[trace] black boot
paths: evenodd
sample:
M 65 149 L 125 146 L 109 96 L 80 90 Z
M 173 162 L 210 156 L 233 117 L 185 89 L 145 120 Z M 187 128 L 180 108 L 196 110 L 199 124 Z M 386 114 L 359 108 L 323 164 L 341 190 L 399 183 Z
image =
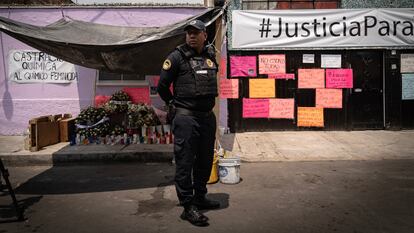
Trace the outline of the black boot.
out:
M 212 200 L 208 199 L 204 196 L 197 196 L 193 199 L 192 203 L 200 209 L 217 209 L 220 207 L 220 203 L 217 201 Z
M 193 224 L 193 225 L 202 227 L 204 226 L 208 226 L 208 218 L 200 212 L 199 212 L 198 208 L 194 205 L 190 205 L 185 207 L 183 212 L 180 217 L 182 218 L 180 219 L 186 220 Z

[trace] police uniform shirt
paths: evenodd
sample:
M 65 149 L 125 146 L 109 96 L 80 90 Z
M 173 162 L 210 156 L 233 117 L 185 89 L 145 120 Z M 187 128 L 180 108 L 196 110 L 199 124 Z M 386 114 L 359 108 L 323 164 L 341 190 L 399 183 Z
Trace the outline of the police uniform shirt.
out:
M 158 85 L 157 90 L 161 98 L 167 103 L 174 99 L 174 106 L 191 110 L 207 112 L 212 110 L 215 104 L 215 96 L 184 97 L 182 97 L 175 95 L 174 97 L 169 88 L 174 81 L 179 77 L 184 75 L 188 72 L 192 73 L 191 67 L 187 64 L 189 63 L 178 50 L 174 50 L 167 58 L 164 62 L 161 71 L 160 76 L 160 80 Z M 205 46 L 202 52 L 199 56 L 204 57 L 209 57 L 206 47 Z

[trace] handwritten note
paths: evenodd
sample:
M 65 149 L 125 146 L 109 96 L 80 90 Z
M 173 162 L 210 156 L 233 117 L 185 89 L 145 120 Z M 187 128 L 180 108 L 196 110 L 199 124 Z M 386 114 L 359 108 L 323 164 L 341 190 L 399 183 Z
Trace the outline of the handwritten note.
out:
M 342 64 L 341 57 L 343 57 L 339 54 L 322 54 L 321 57 L 321 67 L 324 68 L 341 68 L 341 62 Z
M 314 63 L 314 59 L 315 55 L 313 54 L 303 54 L 302 63 L 312 63 L 312 64 Z
M 239 98 L 239 80 L 237 79 L 231 79 L 221 78 L 219 81 L 219 94 L 220 98 L 224 99 L 227 98 Z
M 401 68 L 400 66 L 401 73 L 414 73 L 414 54 L 401 54 Z
M 325 73 L 324 69 L 298 69 L 298 88 L 323 88 L 325 87 L 324 76 L 325 78 Z
M 243 118 L 267 118 L 269 114 L 269 99 L 253 99 L 243 98 L 243 110 L 242 114 Z
M 269 99 L 269 118 L 292 119 L 294 119 L 294 99 Z
M 313 107 L 298 107 L 297 116 L 297 126 L 300 127 L 324 127 L 324 113 L 323 108 Z
M 326 69 L 326 88 L 353 88 L 353 70 L 351 69 Z
M 268 74 L 268 78 L 271 79 L 295 79 L 295 74 L 291 73 L 285 73 L 283 74 Z
M 275 80 L 271 79 L 249 79 L 249 97 L 252 98 L 268 98 L 275 97 Z
M 230 56 L 230 63 L 231 77 L 252 77 L 257 76 L 256 67 L 256 56 Z
M 402 74 L 402 100 L 414 100 L 414 74 Z
M 135 103 L 140 103 L 151 104 L 150 96 L 149 87 L 137 87 L 133 88 L 123 88 L 122 90 L 125 92 L 130 96 L 132 103 L 137 104 Z
M 316 89 L 316 107 L 329 108 L 342 108 L 342 89 Z
M 286 63 L 285 54 L 277 54 L 275 55 L 259 55 L 259 74 L 279 73 L 285 73 L 286 71 L 285 72 Z

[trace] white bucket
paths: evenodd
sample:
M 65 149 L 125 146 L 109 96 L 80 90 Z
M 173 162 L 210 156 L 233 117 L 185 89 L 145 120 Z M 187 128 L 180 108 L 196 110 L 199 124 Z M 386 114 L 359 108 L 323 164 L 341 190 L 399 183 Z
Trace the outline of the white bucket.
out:
M 219 160 L 219 175 L 220 181 L 221 183 L 230 184 L 236 184 L 240 182 L 240 158 L 224 158 Z

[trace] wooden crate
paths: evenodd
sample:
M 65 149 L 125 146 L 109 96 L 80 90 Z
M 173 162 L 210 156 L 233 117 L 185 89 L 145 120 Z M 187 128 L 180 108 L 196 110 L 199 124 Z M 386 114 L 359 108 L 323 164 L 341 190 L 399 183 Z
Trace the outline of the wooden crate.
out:
M 59 121 L 60 138 L 60 142 L 67 142 L 70 140 L 70 136 L 75 132 L 75 118 L 70 117 L 70 118 L 63 119 Z
M 46 146 L 58 143 L 59 141 L 59 122 L 63 115 L 59 114 L 55 115 L 44 116 L 32 119 L 29 121 L 30 129 L 30 151 L 37 151 L 43 147 Z

